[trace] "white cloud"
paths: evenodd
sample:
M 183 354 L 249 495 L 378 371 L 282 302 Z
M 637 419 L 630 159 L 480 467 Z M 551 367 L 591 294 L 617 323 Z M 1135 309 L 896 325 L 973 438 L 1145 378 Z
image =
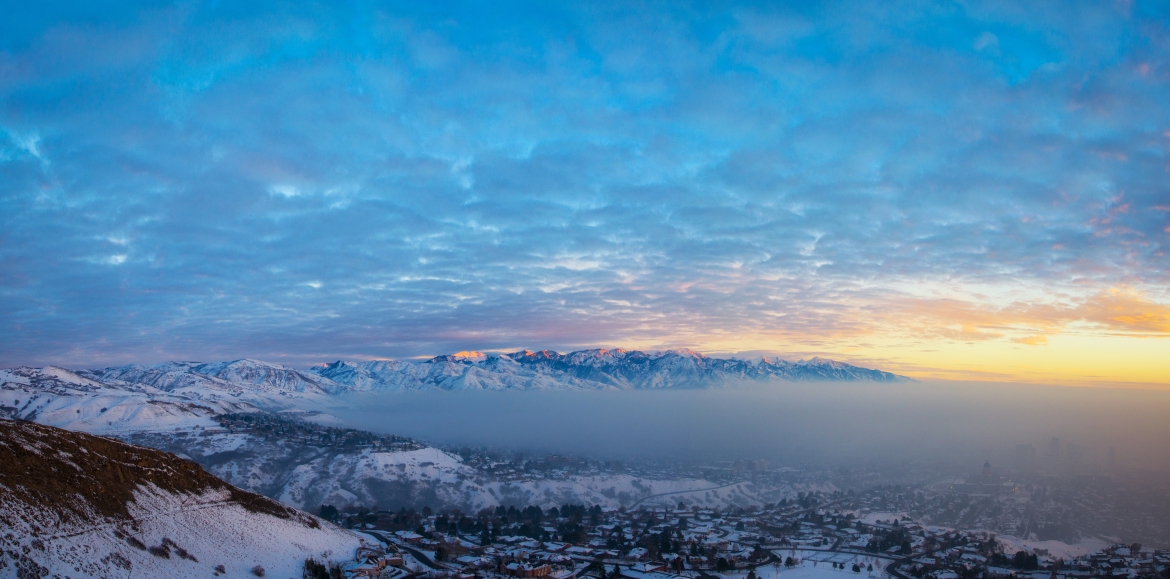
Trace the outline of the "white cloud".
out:
M 272 185 L 269 189 L 269 193 L 274 196 L 278 195 L 286 198 L 290 198 L 298 196 L 302 194 L 301 190 L 295 186 L 287 185 Z
M 973 45 L 974 49 L 981 52 L 985 50 L 997 51 L 999 46 L 999 39 L 995 34 L 988 31 L 983 31 L 976 39 Z
M 48 159 L 42 155 L 40 148 L 41 136 L 36 132 L 29 132 L 23 133 L 12 130 L 5 130 L 11 142 L 16 146 L 17 150 L 22 151 L 40 161 L 43 166 L 47 167 L 49 163 Z M 12 158 L 12 154 L 4 151 L 0 148 L 0 160 L 6 160 Z

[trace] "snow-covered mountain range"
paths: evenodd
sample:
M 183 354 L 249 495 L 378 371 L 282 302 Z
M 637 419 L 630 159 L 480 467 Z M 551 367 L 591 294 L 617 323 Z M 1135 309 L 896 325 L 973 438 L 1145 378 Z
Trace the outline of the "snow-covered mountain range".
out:
M 614 507 L 632 504 L 665 494 L 673 501 L 711 506 L 757 504 L 796 493 L 789 487 L 758 488 L 750 484 L 718 485 L 706 480 L 655 480 L 622 474 L 600 474 L 562 479 L 500 480 L 466 465 L 459 456 L 414 443 L 401 447 L 347 445 L 303 435 L 291 439 L 223 427 L 226 415 L 261 415 L 321 426 L 345 425 L 346 392 L 364 392 L 375 395 L 412 390 L 604 390 L 722 388 L 773 381 L 899 381 L 900 376 L 818 358 L 802 361 L 717 359 L 689 351 L 654 353 L 620 350 L 588 350 L 563 354 L 546 351 L 494 355 L 466 352 L 423 360 L 327 363 L 308 371 L 252 360 L 215 363 L 174 362 L 75 371 L 57 367 L 0 369 L 0 417 L 34 422 L 81 432 L 109 435 L 192 459 L 215 475 L 239 487 L 277 499 L 293 507 L 312 509 L 321 503 L 452 506 L 469 510 L 501 504 L 600 504 Z
M 674 350 L 658 353 L 618 349 L 590 349 L 563 354 L 546 350 L 493 355 L 476 352 L 463 352 L 424 360 L 351 362 L 340 361 L 313 367 L 311 371 L 336 383 L 361 391 L 438 390 L 576 390 L 701 388 L 724 387 L 777 380 L 790 381 L 846 381 L 895 382 L 909 379 L 893 374 L 821 358 L 792 362 L 775 358 L 764 358 L 752 361 L 733 358 L 714 358 L 689 350 Z
M 602 390 L 722 388 L 781 381 L 834 381 L 895 382 L 909 379 L 889 373 L 819 358 L 793 362 L 770 358 L 752 360 L 711 358 L 688 350 L 647 353 L 638 351 L 594 349 L 562 354 L 545 350 L 488 355 L 469 351 L 422 360 L 396 360 L 323 364 L 304 371 L 281 365 L 246 359 L 215 363 L 173 362 L 76 371 L 52 366 L 41 368 L 22 367 L 0 371 L 0 416 L 25 419 L 71 429 L 102 433 L 137 432 L 211 425 L 211 415 L 262 410 L 315 416 L 318 422 L 330 420 L 324 413 L 339 396 L 350 392 L 388 393 L 415 390 L 459 391 Z

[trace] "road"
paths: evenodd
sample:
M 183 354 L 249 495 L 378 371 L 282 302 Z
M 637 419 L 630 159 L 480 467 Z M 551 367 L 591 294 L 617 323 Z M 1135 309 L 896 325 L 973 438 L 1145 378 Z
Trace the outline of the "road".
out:
M 648 500 L 666 496 L 685 494 L 700 493 L 721 489 L 742 484 L 747 481 L 739 481 L 736 482 L 714 487 L 700 489 L 677 491 L 652 495 L 640 499 L 628 507 L 629 510 L 633 510 L 641 503 Z

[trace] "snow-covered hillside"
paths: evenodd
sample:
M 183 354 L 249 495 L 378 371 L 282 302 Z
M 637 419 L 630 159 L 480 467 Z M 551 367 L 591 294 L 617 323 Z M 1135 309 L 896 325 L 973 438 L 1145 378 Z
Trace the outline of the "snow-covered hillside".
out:
M 759 485 L 743 482 L 724 484 L 696 478 L 655 479 L 651 477 L 610 473 L 547 477 L 534 473 L 530 476 L 501 478 L 468 465 L 460 456 L 406 440 L 389 446 L 380 440 L 355 443 L 350 434 L 361 432 L 326 428 L 266 415 L 247 420 L 225 421 L 225 427 L 181 434 L 160 432 L 131 435 L 128 439 L 137 444 L 159 448 L 196 461 L 212 473 L 236 486 L 273 497 L 287 505 L 312 510 L 323 504 L 379 506 L 385 508 L 453 507 L 469 512 L 499 505 L 537 505 L 545 508 L 567 504 L 587 504 L 613 508 L 643 504 L 685 504 L 716 507 L 756 505 L 795 497 L 798 492 L 812 490 L 779 484 Z
M 546 508 L 567 504 L 595 504 L 607 508 L 627 507 L 658 496 L 668 496 L 667 505 L 685 504 L 718 507 L 756 505 L 796 495 L 774 488 L 760 489 L 749 483 L 722 485 L 699 479 L 655 480 L 625 474 L 511 481 L 493 480 L 464 465 L 458 457 L 433 448 L 394 453 L 368 451 L 298 466 L 286 480 L 280 499 L 283 503 L 309 508 L 319 504 L 414 505 L 441 504 L 472 512 L 499 505 L 534 505 Z
M 43 368 L 18 368 L 0 371 L 0 417 L 18 418 L 77 431 L 106 434 L 199 428 L 215 425 L 211 417 L 217 414 L 254 411 L 258 409 L 241 397 L 189 396 L 160 390 L 149 384 L 137 383 L 102 382 L 68 370 L 51 366 Z
M 209 364 L 172 362 L 147 366 L 134 365 L 96 370 L 73 371 L 51 366 L 40 368 L 23 367 L 0 371 L 0 417 L 18 418 L 74 430 L 107 434 L 199 428 L 214 425 L 211 416 L 228 413 L 253 412 L 261 410 L 316 416 L 323 422 L 336 420 L 322 412 L 338 394 L 349 389 L 322 377 L 283 366 L 248 360 Z
M 361 391 L 421 390 L 425 389 L 466 390 L 651 389 L 721 387 L 772 380 L 801 381 L 851 381 L 894 382 L 908 379 L 892 374 L 820 358 L 791 362 L 774 358 L 764 358 L 756 361 L 714 358 L 689 350 L 675 350 L 659 353 L 647 353 L 638 351 L 593 349 L 562 354 L 546 350 L 521 352 L 499 355 L 465 352 L 417 361 L 392 360 L 357 363 L 341 361 L 314 367 L 312 371 L 325 378 Z
M 230 362 L 206 363 L 172 362 L 150 365 L 132 365 L 94 370 L 82 370 L 79 374 L 97 381 L 115 384 L 148 385 L 161 391 L 195 397 L 221 398 L 225 396 L 243 397 L 279 406 L 295 399 L 323 399 L 349 389 L 313 372 L 304 372 L 282 365 L 244 359 Z
M 273 577 L 299 577 L 304 558 L 349 560 L 361 543 L 360 536 L 270 500 L 229 486 L 189 462 L 161 452 L 106 439 L 22 421 L 0 420 L 0 502 L 0 525 L 8 530 L 0 538 L 0 576 L 25 577 L 115 577 L 138 576 L 171 577 L 248 576 L 257 566 Z

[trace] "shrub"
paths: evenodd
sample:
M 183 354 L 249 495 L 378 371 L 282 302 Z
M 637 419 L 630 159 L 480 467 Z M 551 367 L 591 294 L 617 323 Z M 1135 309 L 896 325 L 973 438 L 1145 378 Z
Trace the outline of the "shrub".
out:
M 190 560 L 193 562 L 199 562 L 196 558 L 183 548 L 179 546 L 171 539 L 164 537 L 162 541 L 162 547 L 169 549 L 173 549 L 180 558 Z
M 258 577 L 265 577 L 265 569 L 259 565 L 255 565 L 251 570 L 252 574 Z
M 308 557 L 304 562 L 303 579 L 330 579 L 326 565 Z

